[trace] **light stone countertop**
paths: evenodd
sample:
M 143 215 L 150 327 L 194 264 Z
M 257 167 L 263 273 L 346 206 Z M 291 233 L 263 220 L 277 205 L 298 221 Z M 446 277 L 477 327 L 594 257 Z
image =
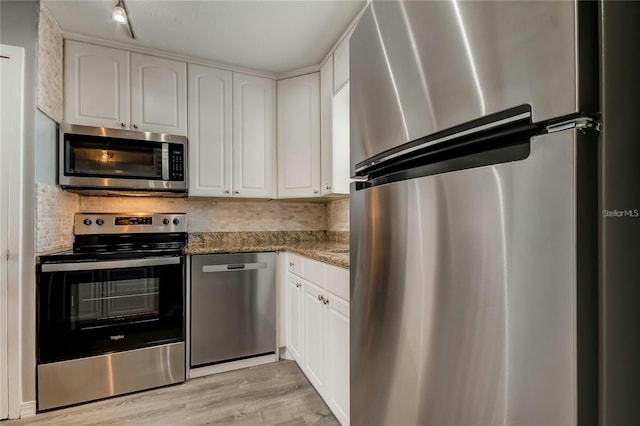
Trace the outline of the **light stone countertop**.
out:
M 316 235 L 316 240 L 300 240 L 290 232 L 282 233 L 271 232 L 267 233 L 253 233 L 235 232 L 233 233 L 194 233 L 189 235 L 189 243 L 186 249 L 186 254 L 191 255 L 250 252 L 283 251 L 291 252 L 333 265 L 344 268 L 349 268 L 349 245 L 346 238 L 332 238 L 340 241 L 325 240 L 325 235 Z M 304 236 L 298 235 L 298 237 L 309 238 L 308 234 Z

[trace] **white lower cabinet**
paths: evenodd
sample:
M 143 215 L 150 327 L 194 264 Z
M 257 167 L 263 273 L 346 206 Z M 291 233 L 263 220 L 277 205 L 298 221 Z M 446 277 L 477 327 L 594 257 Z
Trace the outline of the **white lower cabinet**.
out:
M 349 302 L 342 297 L 348 295 L 349 275 L 347 270 L 295 255 L 291 255 L 286 262 L 289 266 L 286 281 L 286 311 L 285 315 L 287 352 L 298 364 L 340 422 L 344 425 L 349 424 L 350 408 L 350 381 Z
M 288 273 L 286 283 L 286 318 L 285 322 L 286 326 L 287 345 L 287 349 L 298 363 L 301 364 L 303 359 L 302 344 L 302 329 L 303 325 L 302 318 L 302 279 L 290 273 Z
M 327 300 L 325 318 L 325 333 L 326 383 L 325 400 L 336 416 L 342 424 L 348 424 L 350 416 L 350 336 L 349 303 L 327 292 L 324 296 Z
M 325 390 L 325 355 L 324 351 L 325 335 L 325 307 L 323 303 L 323 290 L 316 286 L 306 281 L 303 284 L 303 325 L 304 347 L 303 369 L 310 380 L 320 394 L 324 394 Z

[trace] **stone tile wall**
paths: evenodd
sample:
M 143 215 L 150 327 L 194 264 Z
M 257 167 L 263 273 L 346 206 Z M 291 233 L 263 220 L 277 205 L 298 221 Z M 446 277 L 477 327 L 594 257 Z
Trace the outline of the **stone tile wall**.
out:
M 63 39 L 60 27 L 51 13 L 41 0 L 38 27 L 38 58 L 37 81 L 37 107 L 54 120 L 59 123 L 62 121 L 63 115 Z
M 330 231 L 349 232 L 349 198 L 327 202 L 327 230 Z
M 40 183 L 36 183 L 36 231 L 35 252 L 39 254 L 48 252 L 59 251 L 71 248 L 73 241 L 73 225 L 74 213 L 78 211 L 79 207 L 79 195 L 60 189 L 59 187 Z
M 310 231 L 327 229 L 326 212 L 325 202 L 299 202 L 275 200 L 267 201 L 242 200 L 180 199 L 136 197 L 104 197 L 82 196 L 80 200 L 80 211 L 85 212 L 182 212 L 187 213 L 188 227 L 188 232 L 226 232 L 249 231 Z
M 106 197 L 84 196 L 62 190 L 56 186 L 38 183 L 36 187 L 36 252 L 41 253 L 69 249 L 73 241 L 73 217 L 75 212 L 187 212 L 189 232 L 244 232 L 267 231 L 329 231 L 327 239 L 343 241 L 349 229 L 349 208 L 348 199 L 329 202 L 302 202 L 275 200 L 267 201 L 157 198 L 149 197 Z

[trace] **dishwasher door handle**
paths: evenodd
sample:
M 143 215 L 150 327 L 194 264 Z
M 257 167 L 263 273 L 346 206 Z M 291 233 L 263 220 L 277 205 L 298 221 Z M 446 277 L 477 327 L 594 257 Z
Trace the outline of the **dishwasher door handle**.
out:
M 206 265 L 202 267 L 202 273 L 219 272 L 228 272 L 249 270 L 266 269 L 268 263 L 260 262 L 258 263 L 230 264 L 216 265 Z

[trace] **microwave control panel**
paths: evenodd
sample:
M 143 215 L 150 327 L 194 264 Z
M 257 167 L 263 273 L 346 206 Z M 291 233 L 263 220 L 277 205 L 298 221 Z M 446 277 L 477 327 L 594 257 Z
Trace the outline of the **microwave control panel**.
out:
M 169 165 L 170 175 L 170 181 L 184 181 L 184 165 L 185 161 L 184 156 L 184 146 L 179 144 L 169 144 L 169 157 L 170 161 Z

